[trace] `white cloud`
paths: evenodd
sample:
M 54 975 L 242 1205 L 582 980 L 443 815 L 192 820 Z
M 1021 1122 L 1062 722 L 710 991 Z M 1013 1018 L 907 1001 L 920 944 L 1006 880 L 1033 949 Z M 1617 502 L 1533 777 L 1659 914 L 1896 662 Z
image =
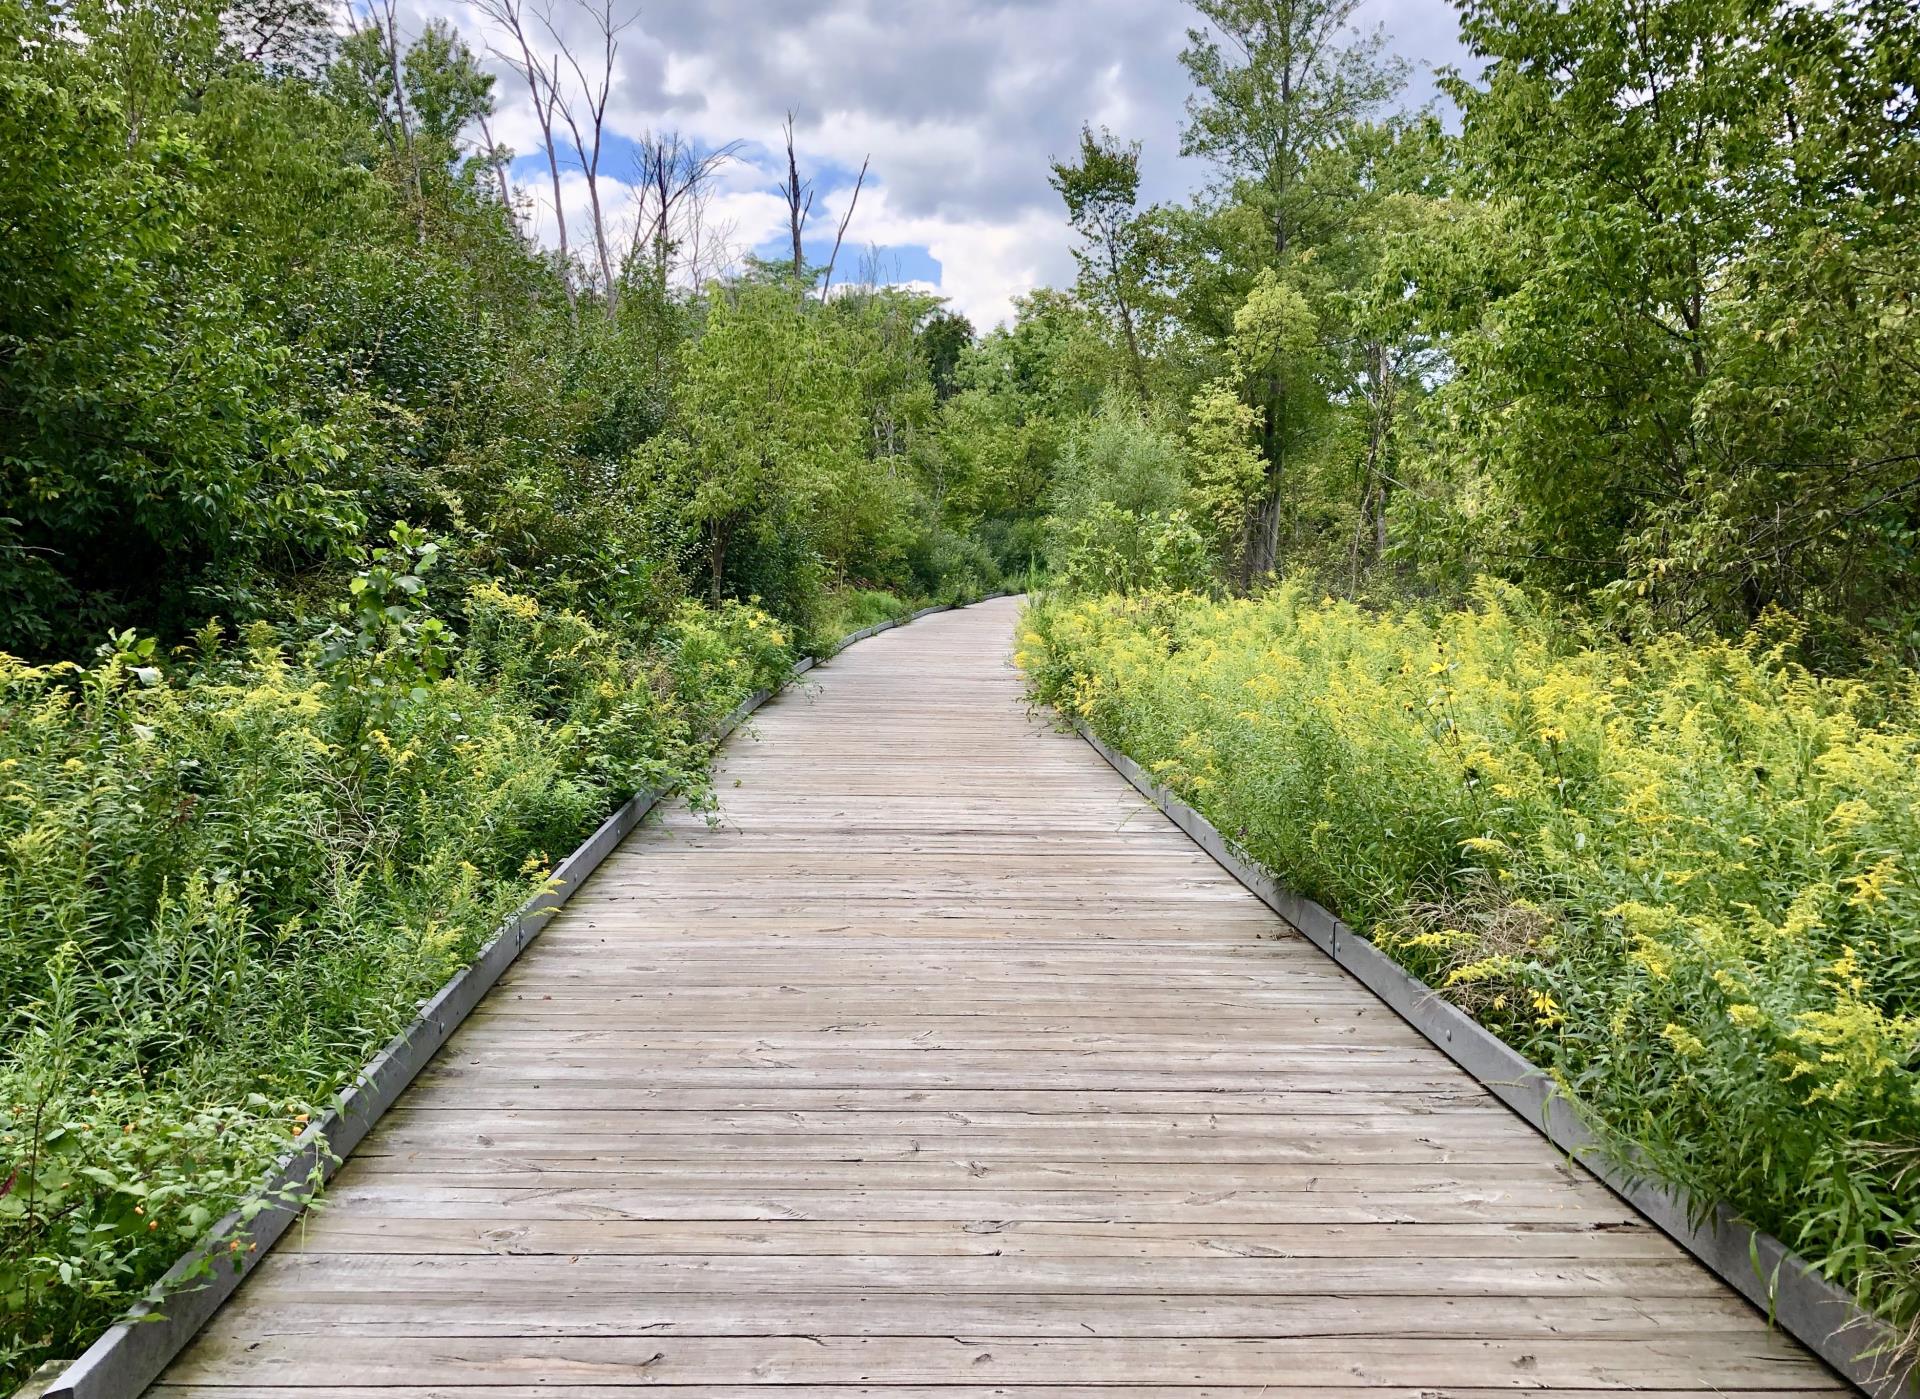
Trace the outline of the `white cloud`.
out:
M 933 290 L 981 328 L 1011 317 L 1013 297 L 1042 285 L 1060 284 L 1073 276 L 1068 231 L 1061 220 L 1047 211 L 1026 211 L 1016 215 L 967 220 L 946 215 L 916 215 L 902 211 L 886 186 L 863 190 L 855 221 L 863 245 L 923 245 L 942 268 L 940 282 Z M 830 223 L 837 226 L 842 197 L 838 195 L 827 204 Z
M 1083 120 L 1143 143 L 1143 201 L 1181 199 L 1205 174 L 1177 154 L 1187 82 L 1177 57 L 1195 13 L 1167 0 L 654 0 L 614 0 L 624 28 L 608 124 L 623 137 L 674 129 L 710 148 L 739 140 L 754 143 L 753 159 L 726 172 L 709 211 L 709 224 L 733 226 L 735 242 L 752 247 L 782 234 L 787 217 L 772 184 L 785 172 L 777 148 L 784 112 L 794 110 L 804 176 L 822 169 L 810 238 L 823 226 L 829 242 L 856 168 L 869 156 L 872 170 L 847 236 L 850 251 L 874 245 L 922 245 L 941 264 L 939 291 L 983 327 L 1008 315 L 1015 294 L 1072 277 L 1068 230 L 1047 179 L 1047 160 L 1074 150 Z M 1461 61 L 1453 9 L 1445 0 L 1369 0 L 1357 19 L 1387 25 L 1390 44 L 1405 58 L 1430 65 Z M 496 137 L 524 154 L 540 151 L 540 135 L 522 82 L 498 63 Z M 489 42 L 488 26 L 470 0 L 417 0 L 416 23 L 433 13 L 451 18 L 477 49 Z M 585 228 L 585 182 L 575 172 L 562 186 L 571 228 Z M 556 0 L 561 25 L 576 46 L 597 39 L 582 12 Z M 543 207 L 542 227 L 552 236 L 551 191 L 543 178 L 526 186 Z M 1417 73 L 1409 96 L 1418 102 L 1432 95 L 1431 72 Z M 629 174 L 617 158 L 603 169 L 616 180 Z

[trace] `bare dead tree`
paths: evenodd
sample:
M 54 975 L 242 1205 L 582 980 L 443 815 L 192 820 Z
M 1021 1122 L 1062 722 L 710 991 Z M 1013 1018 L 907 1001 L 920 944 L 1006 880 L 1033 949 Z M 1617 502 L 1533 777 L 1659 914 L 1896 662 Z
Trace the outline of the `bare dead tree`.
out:
M 832 281 L 834 269 L 843 238 L 855 210 L 870 161 L 870 154 L 865 157 L 846 210 L 839 224 L 832 250 L 826 267 L 821 290 L 822 305 L 826 303 Z
M 675 247 L 683 241 L 682 214 L 703 207 L 708 189 L 716 172 L 737 154 L 740 142 L 733 142 L 703 154 L 677 131 L 665 134 L 645 133 L 639 140 L 634 172 L 635 205 L 628 257 L 638 257 L 644 247 L 651 251 L 657 276 L 664 282 L 668 276 Z
M 617 222 L 618 265 L 624 276 L 645 257 L 652 265 L 652 274 L 664 285 L 671 283 L 677 269 L 697 283 L 699 264 L 712 252 L 712 232 L 704 228 L 704 212 L 712 197 L 714 176 L 727 161 L 736 157 L 741 143 L 736 142 L 705 152 L 677 131 L 662 133 L 647 131 L 634 140 L 635 152 L 628 169 L 629 198 Z
M 553 128 L 558 89 L 552 75 L 534 53 L 525 21 L 524 0 L 475 0 L 480 10 L 506 33 L 518 55 L 490 44 L 490 51 L 525 80 L 541 132 L 550 173 L 563 287 L 570 306 L 577 310 L 571 272 L 572 265 L 561 185 L 560 162 Z
M 485 158 L 487 164 L 494 174 L 498 193 L 516 234 L 523 236 L 509 185 L 502 149 L 494 140 L 487 115 L 483 112 L 477 119 L 485 146 Z
M 592 19 L 602 42 L 597 71 L 592 77 L 555 25 L 551 7 L 543 16 L 543 23 L 560 51 L 552 66 L 556 73 L 561 58 L 565 60 L 579 86 L 579 108 L 558 82 L 552 84 L 559 110 L 571 134 L 586 177 L 596 253 L 605 289 L 607 315 L 611 319 L 617 314 L 619 281 L 611 254 L 607 228 L 608 223 L 600 195 L 599 170 L 605 132 L 605 121 L 618 49 L 618 36 L 634 19 L 614 20 L 613 0 L 600 0 L 597 5 L 581 0 L 578 7 Z
M 787 179 L 778 187 L 789 206 L 793 273 L 797 281 L 804 277 L 805 264 L 802 243 L 803 230 L 811 209 L 813 194 L 811 182 L 802 183 L 798 174 L 794 135 L 794 115 L 791 110 L 786 115 L 784 131 L 788 170 Z
M 711 185 L 698 190 L 685 202 L 681 226 L 681 241 L 685 251 L 682 262 L 688 282 L 697 287 L 721 275 L 725 270 L 738 262 L 743 250 L 737 241 L 738 224 L 734 220 L 711 226 L 707 221 L 706 212 L 712 193 Z

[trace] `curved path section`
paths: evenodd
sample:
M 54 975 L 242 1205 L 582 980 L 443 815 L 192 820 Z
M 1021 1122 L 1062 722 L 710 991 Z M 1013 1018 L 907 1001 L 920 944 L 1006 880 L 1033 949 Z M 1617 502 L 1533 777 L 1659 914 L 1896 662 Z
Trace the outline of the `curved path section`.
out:
M 765 709 L 724 755 L 719 825 L 677 808 L 641 827 L 564 909 L 342 1171 L 326 1208 L 287 1237 L 153 1392 L 166 1396 L 605 1395 L 640 1387 L 692 1399 L 767 1393 L 791 1399 L 1179 1396 L 1242 1399 L 1299 1392 L 1469 1396 L 1515 1389 L 1773 1395 L 1839 1389 L 1824 1369 L 1507 1111 L 1226 875 L 1080 741 L 1030 717 L 1008 658 L 1016 601 L 940 615 L 858 645 Z

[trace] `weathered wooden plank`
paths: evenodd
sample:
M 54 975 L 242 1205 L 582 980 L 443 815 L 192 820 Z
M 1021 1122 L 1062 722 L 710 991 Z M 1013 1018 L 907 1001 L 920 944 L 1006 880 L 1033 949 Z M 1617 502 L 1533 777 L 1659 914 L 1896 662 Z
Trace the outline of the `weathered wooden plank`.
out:
M 1551 1160 L 1510 1163 L 1491 1173 L 1475 1165 L 1422 1162 L 1359 1164 L 1344 1162 L 1267 1163 L 1061 1162 L 983 1162 L 961 1154 L 926 1154 L 904 1161 L 769 1163 L 712 1160 L 687 1163 L 655 1163 L 617 1159 L 561 1168 L 532 1160 L 500 1163 L 438 1161 L 429 1153 L 355 1157 L 341 1175 L 341 1181 L 408 1179 L 443 1171 L 448 1187 L 481 1183 L 511 1187 L 576 1188 L 604 1184 L 638 1192 L 677 1188 L 696 1189 L 726 1181 L 740 1189 L 1049 1189 L 1183 1189 L 1197 1195 L 1246 1190 L 1309 1193 L 1383 1189 L 1492 1199 L 1522 1190 L 1541 1203 L 1588 1198 L 1608 1192 L 1582 1173 Z
M 1419 1225 L 1229 1224 L 978 1220 L 939 1222 L 871 1218 L 826 1222 L 788 1219 L 753 1223 L 529 1219 L 505 1208 L 489 1219 L 465 1220 L 392 1214 L 323 1214 L 281 1247 L 287 1253 L 410 1255 L 445 1254 L 695 1256 L 844 1256 L 851 1255 L 1099 1258 L 1248 1257 L 1319 1258 L 1398 1258 L 1416 1250 L 1429 1258 L 1490 1258 L 1518 1260 L 1658 1260 L 1669 1257 L 1667 1240 L 1649 1226 Z
M 406 1290 L 349 1295 L 279 1296 L 271 1313 L 242 1324 L 224 1319 L 215 1326 L 249 1336 L 319 1336 L 343 1329 L 359 1336 L 428 1339 L 474 1336 L 732 1336 L 985 1334 L 1030 1337 L 1169 1337 L 1205 1335 L 1221 1338 L 1591 1338 L 1750 1332 L 1751 1309 L 1735 1298 L 1676 1299 L 1656 1310 L 1623 1298 L 1436 1298 L 1413 1310 L 1399 1297 L 1304 1297 L 965 1294 L 895 1295 L 775 1294 L 759 1297 L 573 1293 L 527 1297 L 510 1309 L 478 1308 L 466 1293 Z
M 1449 1385 L 1506 1377 L 1511 1386 L 1687 1387 L 1704 1379 L 1760 1390 L 1806 1388 L 1822 1378 L 1817 1366 L 1762 1329 L 1743 1335 L 1660 1335 L 1623 1346 L 1618 1339 L 1555 1339 L 1371 1338 L 1361 1347 L 1344 1338 L 1041 1338 L 939 1334 L 927 1337 L 882 1336 L 501 1338 L 467 1337 L 434 1346 L 395 1345 L 389 1338 L 261 1336 L 244 1341 L 217 1333 L 185 1354 L 172 1373 L 183 1382 L 213 1383 L 271 1374 L 282 1384 L 335 1382 L 346 1369 L 372 1384 L 421 1386 L 460 1383 L 483 1386 L 531 1380 L 598 1384 L 729 1383 L 743 1386 L 862 1383 L 880 1372 L 901 1383 L 967 1383 L 989 1375 L 1006 1384 L 1049 1385 L 1090 1380 L 1145 1385 L 1190 1383 L 1265 1384 L 1276 1391 L 1371 1385 Z
M 1005 1399 L 1026 1394 L 1045 1399 L 1142 1399 L 1142 1388 L 1134 1385 L 1048 1385 L 1043 1389 L 1002 1385 L 781 1385 L 779 1399 Z M 392 1399 L 398 1391 L 390 1387 L 356 1386 L 274 1387 L 255 1384 L 168 1384 L 156 1386 L 153 1392 L 169 1399 L 322 1399 Z M 607 1399 L 621 1390 L 599 1385 L 504 1384 L 480 1387 L 435 1383 L 431 1394 L 449 1399 L 483 1395 L 490 1399 Z M 1811 1399 L 1833 1395 L 1832 1387 L 1800 1389 L 1633 1389 L 1641 1399 Z M 1507 1399 L 1515 1388 L 1468 1388 L 1455 1385 L 1442 1392 L 1429 1387 L 1368 1386 L 1363 1392 L 1369 1399 Z M 1157 1393 L 1176 1393 L 1183 1399 L 1271 1399 L 1277 1392 L 1271 1384 L 1240 1386 L 1168 1382 L 1154 1386 Z M 739 1387 L 648 1383 L 646 1392 L 674 1399 L 738 1399 Z M 1554 1399 L 1618 1399 L 1620 1388 L 1601 1390 L 1553 1388 Z
M 855 1053 L 834 1061 L 795 1063 L 790 1056 L 768 1051 L 691 1064 L 632 1053 L 600 1056 L 574 1051 L 563 1057 L 556 1054 L 541 1064 L 542 1081 L 599 1080 L 610 1074 L 665 1090 L 804 1090 L 999 1091 L 1118 1092 L 1139 1089 L 1190 1092 L 1256 1092 L 1281 1081 L 1311 1090 L 1337 1090 L 1344 1084 L 1384 1091 L 1426 1092 L 1458 1086 L 1459 1078 L 1393 1063 L 1277 1065 L 1267 1069 L 1147 1070 L 1131 1064 L 1112 1065 L 1112 1056 L 1089 1052 L 1069 1064 L 1037 1066 L 1025 1062 L 1037 1056 L 1014 1054 L 1009 1062 L 983 1064 L 950 1055 L 918 1054 L 905 1062 L 885 1060 L 884 1052 Z M 524 1067 L 526 1055 L 500 1050 L 473 1054 L 435 1074 L 434 1082 Z
M 973 1138 L 976 1134 L 1070 1132 L 1076 1135 L 1094 1131 L 1196 1138 L 1247 1133 L 1283 1141 L 1298 1135 L 1304 1126 L 1297 1114 L 1282 1112 L 1214 1112 L 1208 1104 L 1181 1110 L 1150 1111 L 1137 1105 L 1100 1112 L 1051 1103 L 1032 1108 L 931 1109 L 923 1107 L 860 1110 L 785 1107 L 739 1110 L 691 1109 L 654 1106 L 632 1109 L 565 1108 L 469 1109 L 439 1105 L 401 1105 L 388 1118 L 392 1130 L 468 1132 L 530 1131 L 563 1136 L 610 1134 L 621 1136 L 708 1134 L 792 1135 L 905 1134 Z M 1515 1125 L 1512 1114 L 1496 1104 L 1452 1108 L 1427 1125 L 1471 1137 L 1495 1136 L 1529 1140 Z M 1356 1109 L 1330 1124 L 1315 1118 L 1307 1130 L 1398 1137 L 1408 1132 L 1408 1118 L 1392 1105 L 1370 1113 Z
M 475 1220 L 490 1225 L 529 1219 L 744 1221 L 926 1219 L 973 1225 L 1027 1220 L 1177 1223 L 1191 1230 L 1223 1223 L 1315 1226 L 1418 1223 L 1422 1228 L 1455 1223 L 1604 1227 L 1639 1226 L 1610 1194 L 1542 1201 L 1536 1189 L 1438 1191 L 1345 1190 L 1269 1191 L 876 1190 L 850 1180 L 836 1187 L 753 1189 L 717 1172 L 694 1181 L 632 1188 L 603 1182 L 592 1186 L 462 1186 L 441 1177 L 388 1176 L 333 1191 L 333 1215 L 324 1215 L 311 1227 L 330 1231 L 341 1219 L 428 1218 Z
M 1603 1261 L 1524 1260 L 1429 1257 L 1422 1253 L 1394 1258 L 1290 1259 L 1221 1254 L 1206 1259 L 1090 1257 L 1068 1259 L 1003 1256 L 934 1257 L 875 1253 L 854 1256 L 608 1255 L 595 1256 L 422 1254 L 402 1256 L 276 1252 L 258 1266 L 250 1300 L 263 1303 L 288 1287 L 327 1291 L 426 1287 L 521 1297 L 533 1291 L 602 1290 L 612 1293 L 662 1291 L 751 1295 L 772 1292 L 868 1291 L 1173 1294 L 1569 1297 L 1686 1298 L 1715 1290 L 1697 1262 L 1670 1253 L 1664 1259 Z
M 616 1070 L 589 1077 L 549 1080 L 535 1070 L 520 1075 L 444 1076 L 428 1098 L 404 1105 L 409 1112 L 451 1112 L 483 1107 L 536 1110 L 592 1109 L 737 1112 L 830 1110 L 842 1112 L 959 1112 L 980 1111 L 1109 1115 L 1114 1113 L 1285 1114 L 1294 1118 L 1397 1112 L 1407 1119 L 1462 1110 L 1505 1110 L 1483 1090 L 1346 1086 L 1333 1088 L 1233 1092 L 1159 1091 L 1151 1089 L 1099 1091 L 1049 1089 L 967 1090 L 863 1089 L 674 1090 L 636 1082 Z
M 1137 1133 L 1062 1133 L 1045 1139 L 1032 1133 L 969 1135 L 945 1142 L 925 1136 L 696 1134 L 632 1137 L 617 1133 L 562 1136 L 542 1132 L 420 1133 L 400 1125 L 363 1145 L 360 1155 L 372 1157 L 426 1150 L 442 1161 L 460 1158 L 497 1161 L 509 1156 L 549 1163 L 607 1161 L 743 1160 L 769 1162 L 909 1160 L 938 1152 L 989 1164 L 1014 1161 L 1166 1162 L 1197 1166 L 1213 1163 L 1322 1162 L 1336 1159 L 1361 1165 L 1404 1161 L 1473 1162 L 1494 1166 L 1529 1159 L 1532 1145 L 1519 1138 L 1434 1140 L 1396 1135 L 1346 1139 L 1334 1134 L 1277 1139 L 1254 1134 L 1146 1141 Z
M 802 1016 L 797 1026 L 783 1016 L 757 1028 L 729 1015 L 714 1024 L 696 1011 L 653 1017 L 626 1007 L 610 1007 L 601 1012 L 560 1010 L 549 1004 L 527 1005 L 522 1015 L 505 1002 L 472 1030 L 476 1044 L 504 1047 L 555 1040 L 618 1052 L 743 1051 L 804 1053 L 821 1047 L 838 1051 L 1079 1053 L 1106 1051 L 1207 1057 L 1225 1044 L 1241 1054 L 1266 1057 L 1276 1069 L 1303 1054 L 1332 1050 L 1379 1055 L 1406 1049 L 1399 1032 L 1383 1031 L 1376 1037 L 1365 1023 L 1302 1025 L 1289 1032 L 1279 1028 L 1227 1024 L 1217 1037 L 1166 1025 L 1158 1029 L 1133 1025 L 1119 1017 L 1089 1022 L 1041 1014 L 1025 1017 L 933 1017 L 916 1029 L 911 1023 L 876 1031 L 856 1003 Z

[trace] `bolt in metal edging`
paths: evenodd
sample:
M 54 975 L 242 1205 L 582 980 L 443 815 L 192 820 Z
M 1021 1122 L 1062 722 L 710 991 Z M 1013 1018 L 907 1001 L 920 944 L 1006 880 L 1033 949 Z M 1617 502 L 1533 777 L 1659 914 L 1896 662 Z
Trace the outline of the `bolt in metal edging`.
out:
M 413 1021 L 367 1062 L 332 1106 L 304 1130 L 243 1206 L 225 1216 L 169 1269 L 125 1319 L 108 1328 L 42 1392 L 42 1399 L 131 1399 L 144 1391 L 246 1278 L 231 1262 L 271 1248 L 312 1199 L 314 1173 L 328 1179 L 542 928 L 546 916 L 557 910 L 669 789 L 639 792 L 614 811 L 554 870 L 548 887 L 521 906 L 476 956 L 423 1005 Z M 748 696 L 709 731 L 709 742 L 716 747 L 777 691 L 765 688 Z M 891 620 L 844 638 L 828 655 L 880 631 L 906 623 Z M 821 658 L 803 657 L 789 670 L 789 681 L 813 669 Z M 171 1290 L 200 1268 L 211 1270 L 199 1285 Z M 954 606 L 944 605 L 915 614 L 906 621 Z M 1012 596 L 1002 591 L 977 601 Z M 237 1253 L 223 1245 L 238 1240 Z
M 1872 1399 L 1902 1399 L 1920 1392 L 1920 1362 L 1897 1363 L 1862 1354 L 1891 1340 L 1891 1327 L 1866 1311 L 1778 1240 L 1744 1222 L 1723 1202 L 1702 1213 L 1684 1190 L 1633 1170 L 1605 1152 L 1599 1139 L 1551 1077 L 1388 957 L 1317 902 L 1294 894 L 1232 844 L 1204 817 L 1075 717 L 1072 726 L 1092 748 L 1230 874 L 1519 1116 L 1708 1267 L 1715 1274 Z

